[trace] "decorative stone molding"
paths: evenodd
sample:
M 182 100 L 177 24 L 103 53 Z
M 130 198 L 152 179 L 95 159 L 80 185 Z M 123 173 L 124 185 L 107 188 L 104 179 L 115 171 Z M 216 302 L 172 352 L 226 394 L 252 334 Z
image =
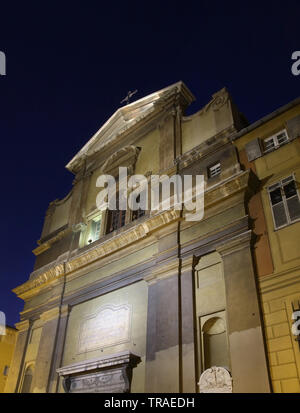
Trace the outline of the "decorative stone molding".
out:
M 233 237 L 229 240 L 228 240 L 224 243 L 216 247 L 216 251 L 223 257 L 231 254 L 242 249 L 251 247 L 250 246 L 251 240 L 253 235 L 252 230 L 248 230 L 248 231 Z
M 198 384 L 200 393 L 232 393 L 232 379 L 228 370 L 222 367 L 218 367 L 214 366 L 204 371 L 201 375 Z
M 40 289 L 43 286 L 58 278 L 64 274 L 64 267 L 63 263 L 60 263 L 51 268 L 37 276 L 37 277 L 33 279 L 28 281 L 12 290 L 16 295 L 23 299 L 28 298 L 31 296 L 36 294 Z
M 179 219 L 180 217 L 180 211 L 176 210 L 169 210 L 157 215 L 156 215 L 132 228 L 127 231 L 123 232 L 118 235 L 91 249 L 90 249 L 83 254 L 72 259 L 66 263 L 66 267 L 67 273 L 71 272 L 81 267 L 110 254 L 133 243 L 146 237 L 147 235 L 169 223 Z
M 57 373 L 63 378 L 63 384 L 64 390 L 68 393 L 126 393 L 130 392 L 132 374 L 132 370 L 141 360 L 139 356 L 128 351 L 124 351 L 116 354 L 105 356 L 101 358 L 76 363 L 57 369 Z
M 129 135 L 131 135 L 138 130 L 142 130 L 147 124 L 157 122 L 157 118 L 161 116 L 162 112 L 166 111 L 174 105 L 174 101 L 178 102 L 178 94 L 180 103 L 184 108 L 190 104 L 195 98 L 183 82 L 178 82 L 172 85 L 118 109 L 73 158 L 65 167 L 73 173 L 77 173 L 82 168 L 84 156 L 89 156 L 113 144 Z
M 183 258 L 181 261 L 181 272 L 182 274 L 188 271 L 192 271 L 194 268 L 195 262 L 195 258 L 194 256 L 190 256 L 190 257 Z
M 100 174 L 106 174 L 117 175 L 119 166 L 126 167 L 129 174 L 133 173 L 136 162 L 141 149 L 132 145 L 129 145 L 119 150 L 110 156 L 104 163 L 100 169 Z
M 72 258 L 67 262 L 64 269 L 64 263 L 60 263 L 40 274 L 14 289 L 13 292 L 23 299 L 27 298 L 34 295 L 39 292 L 41 288 L 53 281 L 64 275 L 66 275 L 95 261 L 111 254 L 136 242 L 146 237 L 153 232 L 172 222 L 180 219 L 180 210 L 167 210 L 153 216 L 147 220 L 128 230 L 120 233 L 114 237 L 107 240 L 102 243 L 90 248 L 83 253 Z
M 171 261 L 164 265 L 160 266 L 159 265 L 155 267 L 154 268 L 151 274 L 145 277 L 144 280 L 149 284 L 153 284 L 158 280 L 170 277 L 179 273 L 180 264 L 179 259 L 177 259 Z
M 211 108 L 213 111 L 217 111 L 223 107 L 228 101 L 230 99 L 229 94 L 226 88 L 222 88 L 221 90 L 214 94 L 213 93 L 213 98 L 211 102 L 210 101 L 206 107 L 205 106 L 205 111 L 207 111 Z
M 47 269 L 13 290 L 20 298 L 24 299 L 34 295 L 40 291 L 40 289 L 62 276 L 70 273 L 89 264 L 107 256 L 144 238 L 165 226 L 181 219 L 182 211 L 178 210 L 167 210 L 151 216 L 146 220 L 131 228 L 118 234 L 112 238 L 106 240 L 73 257 L 65 263 L 61 262 Z M 205 208 L 206 210 L 222 199 L 241 193 L 245 196 L 249 188 L 251 173 L 248 169 L 247 171 L 241 171 L 231 178 L 220 183 L 221 184 L 205 192 Z M 226 250 L 225 246 L 220 245 L 219 250 L 220 254 L 224 249 L 224 255 Z M 241 247 L 240 241 L 237 241 L 238 246 Z
M 81 223 L 72 226 L 72 231 L 75 233 L 82 231 L 84 231 L 86 228 L 87 226 L 88 225 L 82 222 L 79 222 Z
M 235 128 L 233 126 L 229 126 L 229 127 L 223 130 L 187 152 L 177 157 L 174 161 L 174 163 L 179 164 L 180 169 L 186 168 L 193 163 L 203 158 L 211 155 L 211 154 L 225 145 L 231 143 L 230 136 L 235 132 Z
M 58 318 L 60 315 L 60 311 L 59 307 L 55 307 L 45 312 L 40 315 L 40 319 L 45 323 L 54 319 Z
M 71 232 L 71 228 L 67 228 L 61 231 L 60 231 L 52 237 L 43 243 L 42 240 L 39 240 L 38 242 L 39 246 L 32 251 L 36 256 L 40 254 L 50 248 L 51 248 L 51 245 L 65 237 L 67 234 Z
M 32 323 L 31 324 L 31 320 L 26 320 L 19 322 L 15 324 L 16 329 L 20 332 L 27 331 L 30 327 Z

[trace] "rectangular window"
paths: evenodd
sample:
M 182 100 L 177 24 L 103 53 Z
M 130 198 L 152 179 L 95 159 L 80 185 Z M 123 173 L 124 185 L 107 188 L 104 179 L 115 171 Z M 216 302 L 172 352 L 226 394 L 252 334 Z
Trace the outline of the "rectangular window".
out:
M 209 167 L 208 168 L 208 178 L 212 178 L 220 174 L 221 172 L 221 167 L 220 162 L 218 162 L 213 165 Z
M 116 194 L 116 209 L 114 210 L 107 210 L 108 216 L 107 221 L 107 225 L 106 230 L 107 234 L 112 232 L 120 228 L 125 225 L 126 214 L 126 210 L 120 210 L 119 207 L 119 194 Z
M 88 230 L 88 234 L 87 243 L 89 244 L 93 242 L 94 242 L 100 238 L 101 222 L 101 214 L 96 217 L 91 219 L 89 223 Z
M 137 219 L 145 215 L 145 210 L 139 208 L 139 209 L 132 212 L 132 221 Z M 138 195 L 136 199 L 136 202 L 140 203 L 140 195 Z
M 295 180 L 293 175 L 288 177 L 284 179 L 268 188 L 268 191 L 271 205 L 275 229 L 277 229 L 292 223 L 300 219 L 300 202 Z
M 288 142 L 289 142 L 289 139 L 286 130 L 283 130 L 279 132 L 268 138 L 264 139 L 264 152 L 270 152 L 278 148 Z
M 110 233 L 120 228 L 125 225 L 126 211 L 127 210 L 120 210 L 116 209 L 118 210 L 108 210 L 108 218 L 107 233 Z
M 4 376 L 8 376 L 9 368 L 9 366 L 5 365 L 3 373 Z

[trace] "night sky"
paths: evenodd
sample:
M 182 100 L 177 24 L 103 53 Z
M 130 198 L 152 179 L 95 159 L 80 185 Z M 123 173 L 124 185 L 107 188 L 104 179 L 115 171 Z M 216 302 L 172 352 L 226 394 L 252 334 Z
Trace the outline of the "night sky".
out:
M 226 86 L 241 111 L 252 122 L 300 96 L 300 76 L 292 76 L 291 69 L 293 51 L 300 50 L 300 1 L 263 2 L 169 1 L 122 1 L 106 2 L 2 2 L 0 10 L 0 50 L 5 52 L 7 60 L 7 76 L 0 76 L 0 126 L 1 148 L 1 223 L 0 310 L 6 313 L 8 325 L 19 321 L 19 313 L 23 307 L 22 302 L 10 290 L 26 281 L 33 269 L 34 257 L 31 251 L 37 246 L 36 241 L 40 238 L 45 211 L 52 200 L 64 197 L 71 188 L 73 177 L 65 168 L 66 164 L 117 109 L 128 90 L 138 89 L 136 100 L 182 79 L 197 98 L 188 113 L 192 113 L 204 106 L 215 92 Z

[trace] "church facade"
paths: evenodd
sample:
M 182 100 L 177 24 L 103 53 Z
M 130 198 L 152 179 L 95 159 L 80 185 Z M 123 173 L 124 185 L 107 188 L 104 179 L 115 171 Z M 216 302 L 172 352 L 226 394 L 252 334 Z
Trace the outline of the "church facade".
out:
M 195 97 L 181 81 L 118 109 L 66 166 L 75 176 L 72 189 L 64 199 L 51 202 L 47 211 L 41 237 L 34 251 L 37 260 L 28 281 L 13 290 L 24 302 L 14 356 L 6 386 L 6 392 L 145 392 L 194 393 L 204 391 L 273 392 L 274 380 L 270 359 L 269 336 L 265 329 L 265 306 L 258 275 L 273 275 L 272 246 L 266 238 L 267 226 L 262 217 L 256 228 L 251 217 L 257 208 L 257 195 L 261 190 L 260 176 L 247 157 L 253 136 L 247 137 L 247 125 L 225 88 L 214 94 L 206 106 L 191 116 L 183 115 Z M 105 173 L 117 178 L 120 166 L 127 168 L 128 176 L 143 175 L 150 184 L 152 175 L 204 175 L 204 217 L 199 220 L 185 220 L 186 211 L 173 208 L 162 210 L 100 210 L 97 206 L 97 178 Z M 210 388 L 209 374 L 213 371 L 220 375 L 221 388 Z M 264 237 L 257 237 L 258 228 L 263 228 Z

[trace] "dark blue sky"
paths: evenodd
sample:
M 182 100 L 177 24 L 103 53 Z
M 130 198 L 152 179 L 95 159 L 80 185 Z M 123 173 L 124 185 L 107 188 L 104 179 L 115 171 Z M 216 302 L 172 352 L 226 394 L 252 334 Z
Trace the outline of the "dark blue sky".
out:
M 300 77 L 291 74 L 291 53 L 300 49 L 300 36 L 299 31 L 300 1 L 262 2 L 171 1 L 149 2 L 123 1 L 110 2 L 2 2 L 0 12 L 0 50 L 7 54 L 7 76 L 0 76 L 0 123 L 2 180 L 1 185 L 1 230 L 0 310 L 6 312 L 8 324 L 13 324 L 19 320 L 18 312 L 22 310 L 22 302 L 9 290 L 26 281 L 33 267 L 34 256 L 31 252 L 40 236 L 45 212 L 50 201 L 64 197 L 71 187 L 73 176 L 63 167 L 116 109 L 128 90 L 139 89 L 135 97 L 139 98 L 180 80 L 184 81 L 198 99 L 189 110 L 194 112 L 207 103 L 213 93 L 226 85 L 240 109 L 251 122 L 287 103 L 300 95 Z

